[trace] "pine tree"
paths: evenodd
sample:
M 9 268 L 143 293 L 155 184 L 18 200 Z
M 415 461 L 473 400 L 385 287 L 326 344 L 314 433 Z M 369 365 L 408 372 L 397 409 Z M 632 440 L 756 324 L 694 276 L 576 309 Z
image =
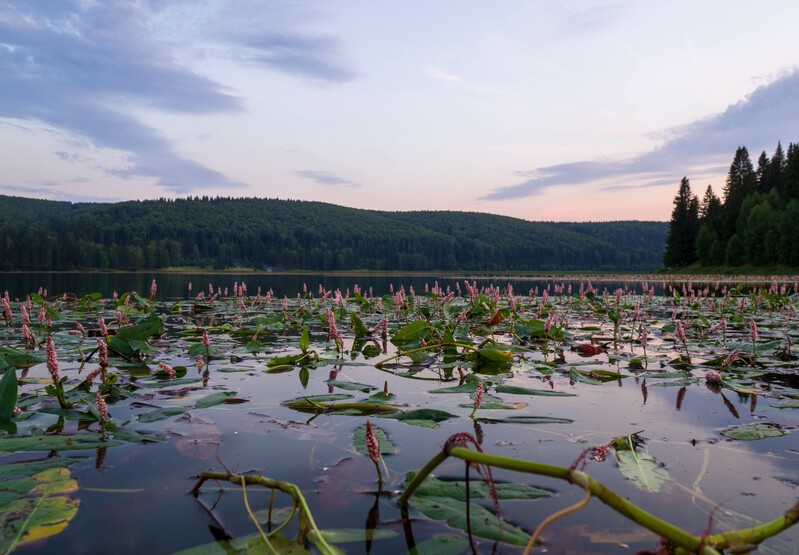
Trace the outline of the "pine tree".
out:
M 685 176 L 680 183 L 678 193 L 675 197 L 664 259 L 664 265 L 670 267 L 690 265 L 697 260 L 695 243 L 697 238 L 699 223 L 699 203 L 697 197 L 692 194 L 689 181 Z
M 763 193 L 768 192 L 770 187 L 769 182 L 769 166 L 770 160 L 764 150 L 758 159 L 758 163 L 756 172 L 757 178 L 757 191 Z
M 714 227 L 718 224 L 723 212 L 723 206 L 719 197 L 715 195 L 711 185 L 708 185 L 699 208 L 699 214 L 700 222 L 709 224 Z
M 795 199 L 799 199 L 799 144 L 790 143 L 787 150 L 786 161 L 782 178 L 782 188 L 780 191 L 784 199 L 788 200 Z
M 786 161 L 784 152 L 779 141 L 775 151 L 775 152 L 768 164 L 766 175 L 766 188 L 760 191 L 767 194 L 771 189 L 777 189 L 777 191 L 781 191 L 783 189 L 783 185 L 782 181 L 784 176 Z
M 728 174 L 724 189 L 724 223 L 722 236 L 729 237 L 736 233 L 736 224 L 738 220 L 740 209 L 744 199 L 747 195 L 756 191 L 757 185 L 757 176 L 753 168 L 747 149 L 743 147 L 739 147 L 736 152 Z

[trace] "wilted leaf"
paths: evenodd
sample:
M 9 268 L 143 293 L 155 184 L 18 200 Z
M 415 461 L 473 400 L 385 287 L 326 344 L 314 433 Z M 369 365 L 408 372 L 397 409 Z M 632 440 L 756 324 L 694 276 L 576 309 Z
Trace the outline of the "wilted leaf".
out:
M 78 490 L 78 483 L 71 477 L 68 468 L 48 468 L 29 477 L 0 483 L 0 549 L 5 553 L 9 553 L 17 547 L 33 541 L 59 534 L 64 530 L 77 513 L 80 501 L 69 496 Z
M 646 453 L 638 452 L 634 449 L 616 450 L 616 457 L 622 474 L 634 483 L 639 489 L 649 492 L 658 492 L 666 481 L 670 480 L 670 476 L 667 470 Z

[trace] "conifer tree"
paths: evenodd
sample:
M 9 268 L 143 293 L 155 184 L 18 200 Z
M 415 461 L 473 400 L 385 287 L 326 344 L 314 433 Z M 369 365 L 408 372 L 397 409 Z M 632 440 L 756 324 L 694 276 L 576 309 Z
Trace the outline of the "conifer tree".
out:
M 729 170 L 724 190 L 724 215 L 723 236 L 730 237 L 736 233 L 736 225 L 742 203 L 747 195 L 756 191 L 757 185 L 757 176 L 751 162 L 748 151 L 745 147 L 738 147 Z
M 787 150 L 783 179 L 783 186 L 780 192 L 784 200 L 799 199 L 799 144 L 790 143 Z
M 674 199 L 674 204 L 664 258 L 664 265 L 668 267 L 683 266 L 689 265 L 697 260 L 695 243 L 697 238 L 699 222 L 699 203 L 697 197 L 692 194 L 689 181 L 685 176 L 680 183 L 678 193 Z

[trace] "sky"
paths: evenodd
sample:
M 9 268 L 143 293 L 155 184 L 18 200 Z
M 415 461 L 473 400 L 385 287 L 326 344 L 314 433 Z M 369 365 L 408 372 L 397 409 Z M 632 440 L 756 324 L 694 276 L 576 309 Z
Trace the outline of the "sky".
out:
M 681 177 L 686 176 L 700 199 L 709 184 L 720 197 L 736 147 L 746 145 L 752 158 L 799 140 L 799 46 L 796 36 L 799 6 L 796 1 L 674 0 L 667 2 L 409 0 L 404 2 L 339 0 L 0 0 L 0 194 L 79 202 L 99 202 L 208 195 L 313 200 L 375 210 L 456 210 L 486 212 L 536 221 L 668 220 Z

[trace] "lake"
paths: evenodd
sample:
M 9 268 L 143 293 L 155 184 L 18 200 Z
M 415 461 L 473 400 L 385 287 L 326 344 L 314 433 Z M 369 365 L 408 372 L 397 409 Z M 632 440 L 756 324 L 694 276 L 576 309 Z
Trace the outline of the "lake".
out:
M 0 274 L 0 291 L 9 290 L 11 318 L 0 332 L 2 370 L 17 373 L 19 415 L 0 423 L 0 501 L 5 521 L 2 549 L 31 553 L 221 553 L 269 551 L 249 515 L 254 515 L 266 533 L 288 523 L 271 541 L 280 553 L 290 546 L 279 542 L 304 534 L 288 496 L 278 491 L 269 516 L 271 489 L 210 479 L 190 495 L 202 471 L 266 477 L 297 485 L 316 527 L 345 553 L 439 553 L 484 552 L 519 553 L 545 518 L 580 502 L 585 491 L 565 480 L 503 468 L 501 461 L 528 461 L 583 471 L 630 502 L 697 537 L 746 528 L 777 517 L 796 503 L 799 484 L 799 375 L 795 356 L 797 287 L 795 281 L 710 277 L 684 282 L 652 276 L 495 276 L 195 274 Z M 541 529 L 538 539 L 549 552 L 619 553 L 658 549 L 658 536 L 594 498 L 588 505 Z M 398 501 L 408 484 L 405 473 L 419 471 L 456 434 L 468 448 L 502 458 L 490 471 L 500 499 L 470 488 L 469 525 L 465 525 L 464 462 L 450 456 L 432 472 L 444 485 L 429 478 L 404 507 Z M 796 553 L 799 535 L 795 526 L 764 542 L 759 553 Z M 52 337 L 65 404 L 62 408 L 45 358 L 46 338 Z M 376 431 L 381 456 L 375 465 L 362 438 L 366 422 Z M 109 350 L 105 378 L 85 379 L 99 365 L 98 336 Z M 26 340 L 20 306 L 30 292 L 30 334 Z M 304 537 L 311 553 L 326 549 L 313 534 Z M 109 416 L 100 418 L 96 393 L 105 401 Z M 475 467 L 469 479 L 481 480 Z

